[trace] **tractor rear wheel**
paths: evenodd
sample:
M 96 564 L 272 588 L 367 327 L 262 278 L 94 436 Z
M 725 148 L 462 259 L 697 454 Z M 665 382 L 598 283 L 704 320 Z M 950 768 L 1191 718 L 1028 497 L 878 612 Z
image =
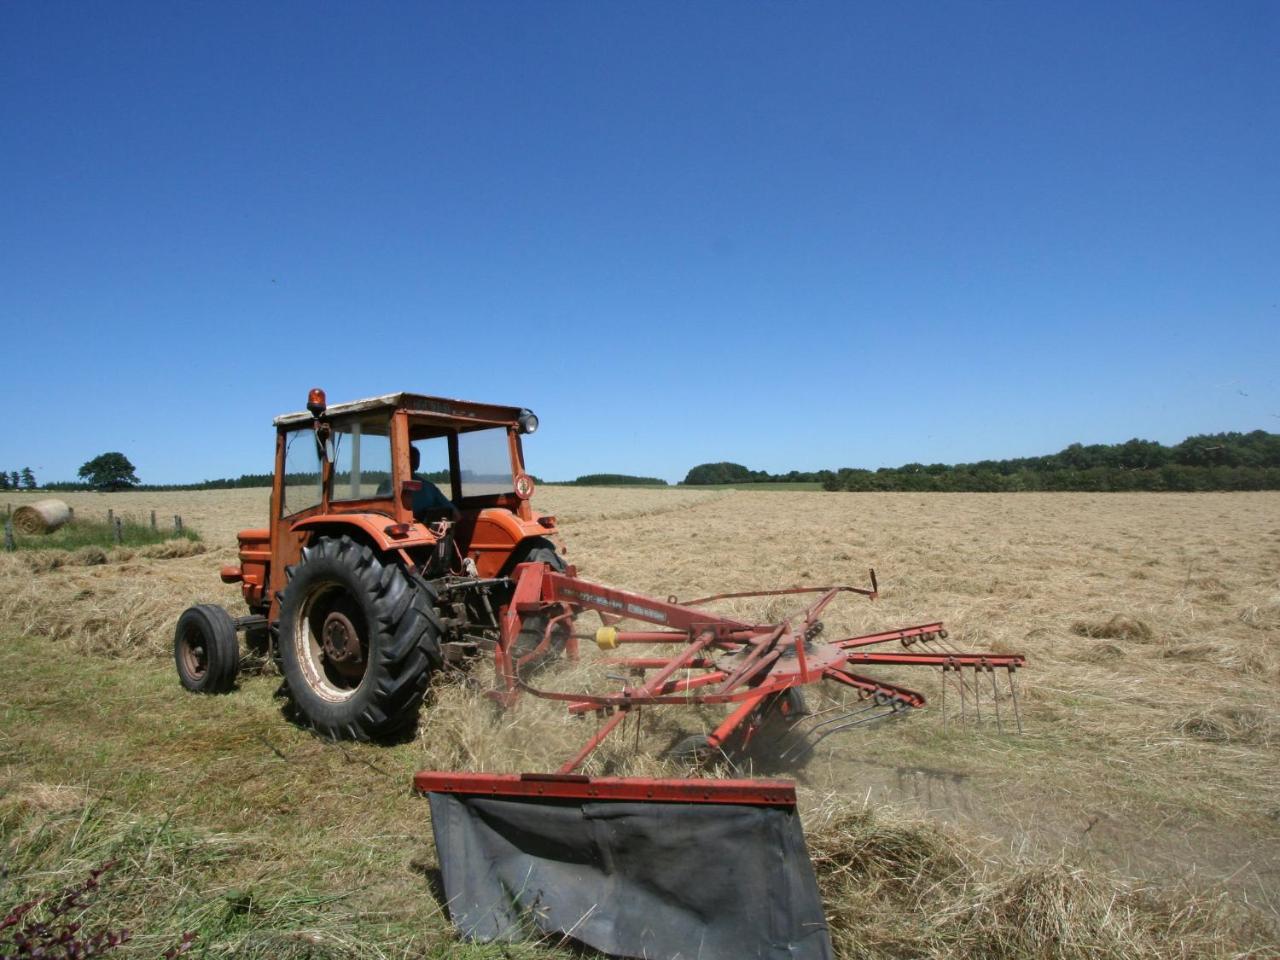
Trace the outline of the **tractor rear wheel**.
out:
M 523 619 L 521 629 L 512 647 L 512 657 L 516 661 L 534 652 L 542 642 L 549 621 L 545 614 L 534 614 Z M 554 572 L 565 572 L 566 564 L 556 551 L 552 542 L 544 538 L 536 538 L 527 542 L 512 565 L 529 562 L 543 562 Z M 522 675 L 530 674 L 546 663 L 559 657 L 563 652 L 571 630 L 570 625 L 562 622 L 552 631 L 547 648 L 519 669 Z
M 225 609 L 215 605 L 203 604 L 188 608 L 179 618 L 175 629 L 174 650 L 175 663 L 181 684 L 186 689 L 195 692 L 214 694 L 226 693 L 233 689 L 239 667 L 239 648 L 235 623 Z
M 366 741 L 390 738 L 414 724 L 431 672 L 442 663 L 439 645 L 442 628 L 435 607 L 436 598 L 429 584 L 412 581 L 403 568 L 347 536 L 322 537 L 303 550 L 301 562 L 287 571 L 288 581 L 281 598 L 279 640 L 281 667 L 290 696 L 305 722 L 328 737 Z

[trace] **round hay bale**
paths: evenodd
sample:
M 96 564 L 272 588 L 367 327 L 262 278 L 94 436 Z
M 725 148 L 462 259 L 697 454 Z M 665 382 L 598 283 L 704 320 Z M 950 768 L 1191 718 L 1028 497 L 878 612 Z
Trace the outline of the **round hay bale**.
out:
M 20 507 L 13 512 L 12 519 L 14 529 L 19 533 L 26 535 L 41 535 L 50 533 L 69 521 L 71 517 L 70 507 L 63 501 L 56 499 L 46 499 Z

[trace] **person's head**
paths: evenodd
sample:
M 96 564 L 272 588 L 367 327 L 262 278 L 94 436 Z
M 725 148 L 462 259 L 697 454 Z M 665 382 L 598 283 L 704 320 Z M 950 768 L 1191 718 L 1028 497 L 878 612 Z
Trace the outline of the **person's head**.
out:
M 410 445 L 410 460 L 411 472 L 417 472 L 420 466 L 421 456 L 420 452 L 416 446 Z

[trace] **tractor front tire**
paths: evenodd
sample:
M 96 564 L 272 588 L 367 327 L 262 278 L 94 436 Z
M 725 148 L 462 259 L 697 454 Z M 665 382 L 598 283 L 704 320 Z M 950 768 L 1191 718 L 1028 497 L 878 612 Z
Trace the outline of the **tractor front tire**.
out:
M 699 768 L 727 759 L 725 753 L 719 748 L 712 746 L 705 734 L 693 734 L 683 738 L 667 750 L 664 756 L 669 761 L 685 767 Z
M 442 628 L 435 606 L 436 597 L 428 584 L 413 581 L 402 567 L 347 536 L 323 537 L 303 549 L 301 562 L 287 571 L 288 580 L 281 598 L 278 648 L 286 686 L 302 719 L 316 731 L 331 738 L 365 741 L 389 739 L 414 726 L 431 672 L 441 664 L 440 639 Z
M 174 656 L 179 679 L 183 687 L 192 692 L 219 694 L 228 692 L 234 688 L 239 666 L 239 647 L 235 623 L 225 609 L 215 605 L 203 604 L 188 608 L 179 618 L 175 629 Z
M 511 651 L 514 662 L 534 652 L 542 642 L 549 620 L 545 614 L 533 614 L 524 619 Z M 527 543 L 515 563 L 544 562 L 552 571 L 562 573 L 566 570 L 566 564 L 556 551 L 553 543 L 545 538 L 535 538 Z M 530 675 L 540 667 L 562 655 L 571 630 L 567 624 L 561 623 L 552 633 L 547 647 L 543 652 L 519 669 L 522 676 Z

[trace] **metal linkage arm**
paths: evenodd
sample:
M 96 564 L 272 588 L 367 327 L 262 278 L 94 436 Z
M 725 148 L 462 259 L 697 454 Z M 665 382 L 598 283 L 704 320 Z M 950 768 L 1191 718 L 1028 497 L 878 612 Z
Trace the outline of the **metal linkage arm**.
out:
M 509 706 L 521 690 L 544 699 L 566 702 L 572 714 L 596 713 L 604 719 L 593 737 L 560 769 L 563 774 L 573 771 L 621 724 L 629 711 L 651 705 L 726 704 L 733 708 L 706 741 L 714 749 L 745 730 L 747 738 L 787 690 L 824 680 L 855 689 L 869 704 L 828 720 L 805 723 L 806 752 L 827 735 L 925 704 L 925 697 L 916 691 L 855 672 L 857 666 L 921 666 L 942 670 L 944 699 L 949 677 L 960 687 L 962 719 L 968 700 L 979 717 L 980 700 L 976 680 L 964 678 L 990 673 L 998 728 L 1001 721 L 993 671 L 1004 669 L 1009 673 L 1009 698 L 1020 727 L 1012 673 L 1026 664 L 1021 655 L 966 652 L 951 648 L 941 621 L 826 642 L 817 641 L 823 630 L 822 613 L 839 594 L 848 592 L 875 598 L 879 589 L 872 571 L 870 589 L 851 587 L 799 587 L 785 590 L 721 594 L 679 604 L 673 596 L 664 600 L 588 581 L 535 562 L 516 566 L 512 599 L 502 613 L 502 631 L 495 658 L 501 689 L 496 696 Z M 595 638 L 604 650 L 623 644 L 677 645 L 669 655 L 610 659 L 607 663 L 628 668 L 640 679 L 616 693 L 563 692 L 536 688 L 520 675 L 519 667 L 549 644 L 552 626 L 583 610 L 594 610 L 609 624 L 626 618 L 656 625 L 657 629 L 622 631 L 607 626 Z M 810 605 L 773 624 L 751 624 L 698 606 L 720 599 L 818 593 Z M 516 662 L 512 652 L 525 617 L 548 616 L 542 647 Z M 867 648 L 896 641 L 905 649 L 873 651 Z

